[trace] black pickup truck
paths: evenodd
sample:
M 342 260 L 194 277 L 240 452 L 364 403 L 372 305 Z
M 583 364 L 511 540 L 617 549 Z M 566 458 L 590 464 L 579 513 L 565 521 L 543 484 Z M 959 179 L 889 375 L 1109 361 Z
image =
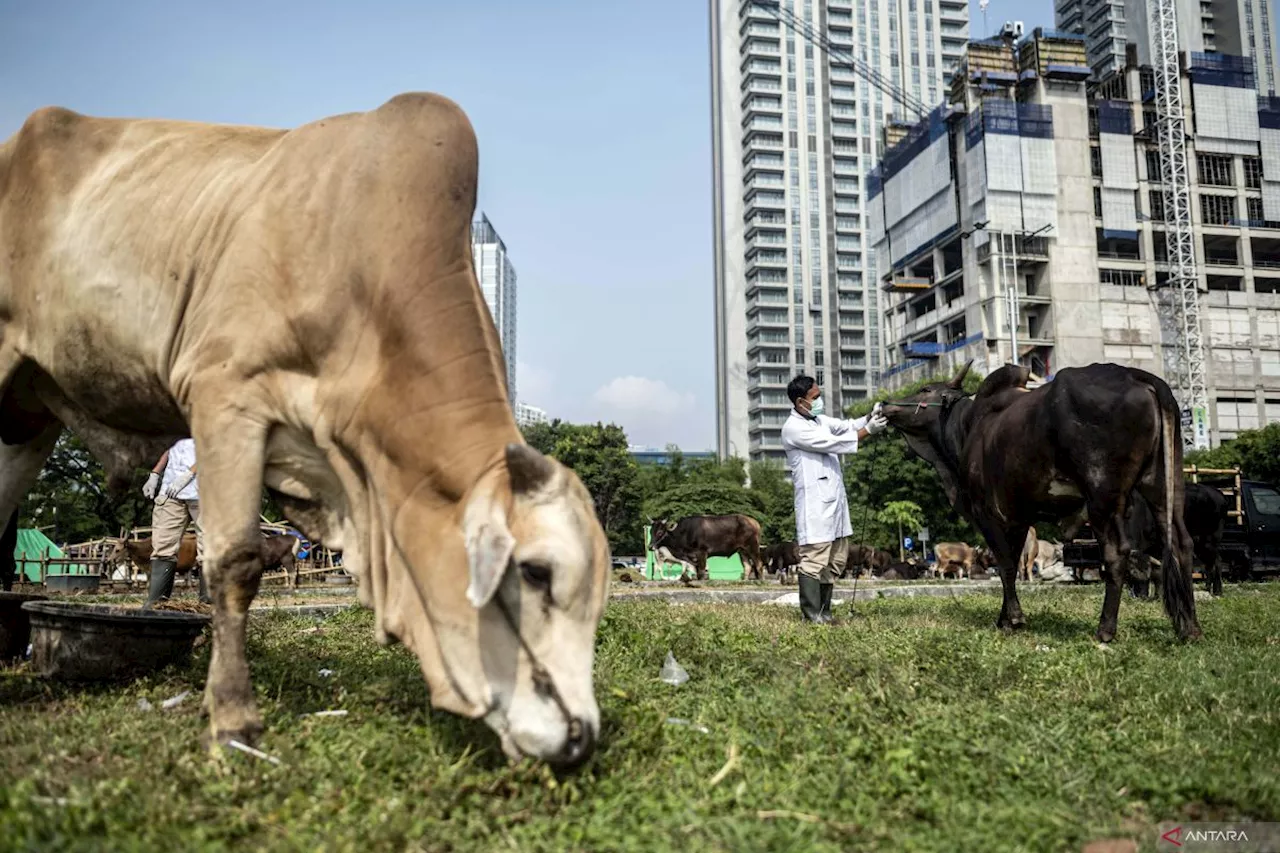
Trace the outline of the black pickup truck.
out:
M 1280 490 L 1269 484 L 1244 479 L 1235 470 L 1209 470 L 1192 467 L 1185 470 L 1192 479 L 1220 489 L 1228 499 L 1229 513 L 1219 551 L 1219 559 L 1225 579 L 1245 580 L 1262 575 L 1280 573 Z M 1091 538 L 1071 540 L 1063 546 L 1063 562 L 1080 576 L 1084 569 L 1100 569 L 1101 559 L 1099 545 Z

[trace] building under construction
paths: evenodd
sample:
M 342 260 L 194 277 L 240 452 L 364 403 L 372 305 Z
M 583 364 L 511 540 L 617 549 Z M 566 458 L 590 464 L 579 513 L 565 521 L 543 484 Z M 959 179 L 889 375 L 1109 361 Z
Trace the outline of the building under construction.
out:
M 949 103 L 900 135 L 874 171 L 868 185 L 869 226 L 881 296 L 885 358 L 880 383 L 895 388 L 972 360 L 984 372 L 1014 360 L 1047 377 L 1063 367 L 1106 361 L 1134 365 L 1164 376 L 1167 358 L 1181 343 L 1175 327 L 1161 323 L 1157 304 L 1168 281 L 1163 188 L 1155 128 L 1154 78 L 1130 50 L 1127 68 L 1092 82 L 1083 39 L 1076 35 L 1037 29 L 1030 36 L 973 42 L 952 81 Z M 1181 63 L 1208 394 L 1207 435 L 1214 443 L 1280 418 L 1280 99 L 1259 97 L 1251 60 L 1219 54 L 1183 54 Z

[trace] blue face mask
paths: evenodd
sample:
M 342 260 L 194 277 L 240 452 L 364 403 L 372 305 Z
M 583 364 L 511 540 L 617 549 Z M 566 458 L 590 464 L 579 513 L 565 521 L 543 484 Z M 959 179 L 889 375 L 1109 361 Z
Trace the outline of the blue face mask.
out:
M 819 417 L 825 413 L 825 407 L 823 398 L 819 397 L 810 402 L 810 415 L 815 418 Z

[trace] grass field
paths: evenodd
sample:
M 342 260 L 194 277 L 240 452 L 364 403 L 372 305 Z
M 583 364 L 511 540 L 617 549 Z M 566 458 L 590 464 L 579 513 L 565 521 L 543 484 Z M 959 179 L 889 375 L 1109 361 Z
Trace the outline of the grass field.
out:
M 1101 588 L 1044 590 L 1024 598 L 1030 630 L 1008 638 L 993 629 L 999 598 L 903 599 L 865 603 L 843 627 L 804 628 L 792 608 L 613 602 L 598 634 L 597 684 L 604 725 L 602 749 L 581 773 L 558 780 L 541 766 L 507 764 L 484 726 L 429 711 L 417 663 L 405 650 L 374 645 L 369 612 L 351 609 L 323 622 L 274 614 L 253 620 L 250 664 L 268 728 L 261 747 L 282 761 L 281 767 L 234 752 L 215 762 L 197 746 L 203 723 L 198 711 L 207 645 L 189 668 L 120 687 L 71 688 L 44 683 L 19 669 L 0 670 L 0 848 L 21 850 L 236 849 L 375 850 L 1074 850 L 1099 837 L 1133 837 L 1152 850 L 1161 819 L 1280 819 L 1280 585 L 1230 587 L 1225 598 L 1199 604 L 1206 641 L 1180 646 L 1158 605 L 1124 600 L 1117 643 L 1103 650 L 1093 640 Z M 656 677 L 669 649 L 692 677 L 676 689 Z M 194 695 L 172 710 L 160 710 L 159 702 L 186 689 Z M 326 709 L 347 709 L 346 717 L 300 716 Z

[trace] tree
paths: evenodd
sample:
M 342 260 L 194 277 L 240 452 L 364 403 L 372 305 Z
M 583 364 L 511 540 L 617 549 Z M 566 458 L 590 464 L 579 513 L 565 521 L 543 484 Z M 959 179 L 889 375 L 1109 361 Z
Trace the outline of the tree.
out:
M 740 513 L 759 519 L 764 515 L 764 508 L 759 494 L 745 488 L 739 484 L 712 481 L 699 483 L 692 482 L 677 486 L 660 494 L 649 497 L 644 503 L 644 514 L 646 518 L 662 518 L 674 521 L 692 515 L 723 515 Z
M 750 492 L 757 496 L 763 511 L 761 519 L 763 542 L 774 543 L 794 540 L 796 532 L 794 508 L 794 490 L 787 478 L 787 473 L 782 466 L 771 460 L 763 460 L 750 463 Z
M 38 478 L 26 497 L 20 511 L 20 527 L 40 527 L 53 541 L 66 544 L 119 535 L 121 530 L 149 523 L 151 503 L 140 492 L 145 476 L 140 472 L 126 492 L 118 494 L 107 491 L 104 469 L 78 438 L 69 432 L 63 432 Z
M 556 420 L 549 423 L 535 424 L 525 429 L 525 440 L 537 450 L 556 459 L 574 471 L 592 496 L 597 516 L 615 553 L 639 553 L 643 548 L 638 514 L 642 497 L 639 487 L 639 467 L 630 453 L 626 436 L 621 427 L 613 424 L 575 425 Z
M 1243 431 L 1234 439 L 1223 443 L 1218 448 L 1191 452 L 1186 455 L 1184 462 L 1206 468 L 1226 468 L 1239 467 L 1246 478 L 1274 484 L 1280 483 L 1280 423 L 1271 423 L 1261 429 Z
M 918 529 L 922 519 L 922 511 L 920 506 L 910 501 L 894 501 L 885 505 L 883 509 L 878 513 L 878 518 L 881 523 L 887 525 L 896 525 L 900 560 L 905 560 L 904 540 L 902 531 L 905 526 L 909 530 Z

